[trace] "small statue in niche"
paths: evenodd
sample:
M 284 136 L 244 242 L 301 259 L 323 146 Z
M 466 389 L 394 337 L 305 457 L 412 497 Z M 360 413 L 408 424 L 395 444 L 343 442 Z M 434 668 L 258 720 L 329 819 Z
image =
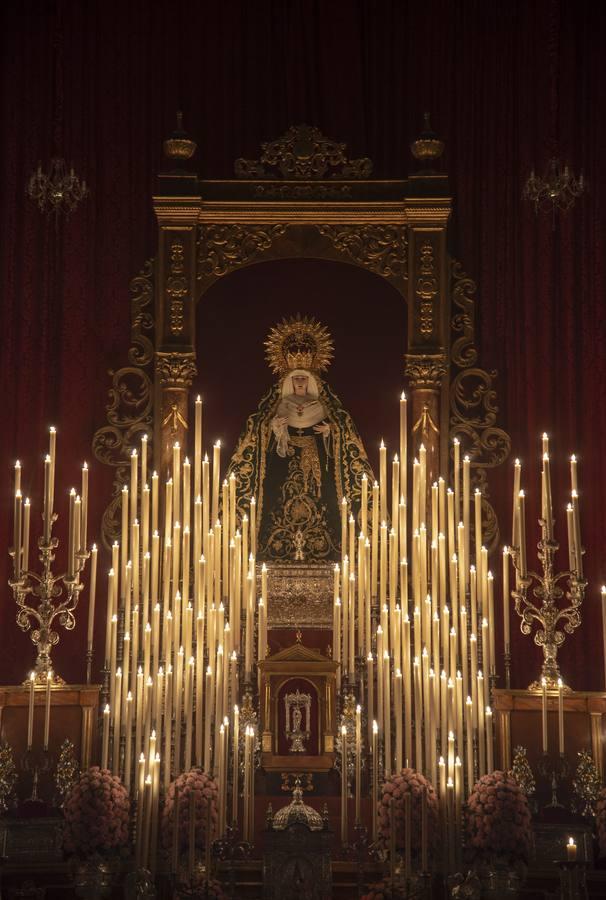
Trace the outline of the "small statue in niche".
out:
M 291 743 L 289 753 L 306 753 L 306 748 L 304 741 L 309 740 L 310 734 L 311 694 L 301 693 L 298 688 L 296 692 L 285 694 L 286 729 L 285 733 L 287 738 Z M 302 728 L 303 720 L 302 707 L 305 711 L 305 728 Z

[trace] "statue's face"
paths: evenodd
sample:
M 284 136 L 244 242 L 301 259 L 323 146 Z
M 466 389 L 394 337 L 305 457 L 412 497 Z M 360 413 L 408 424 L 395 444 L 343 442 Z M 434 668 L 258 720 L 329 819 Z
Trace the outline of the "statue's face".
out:
M 294 393 L 295 395 L 302 396 L 306 395 L 307 391 L 308 381 L 309 381 L 308 376 L 304 375 L 293 375 L 292 378 Z

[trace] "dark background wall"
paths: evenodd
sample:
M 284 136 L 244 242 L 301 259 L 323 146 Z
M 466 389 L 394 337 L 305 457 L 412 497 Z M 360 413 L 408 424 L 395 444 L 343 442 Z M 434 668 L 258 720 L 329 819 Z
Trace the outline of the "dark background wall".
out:
M 606 41 L 606 7 L 583 0 L 424 2 L 285 0 L 246 2 L 4 2 L 0 11 L 0 303 L 2 430 L 0 445 L 0 548 L 11 542 L 11 467 L 18 456 L 25 462 L 24 486 L 39 501 L 46 426 L 58 424 L 62 490 L 75 482 L 96 428 L 103 423 L 109 369 L 125 364 L 129 340 L 129 281 L 156 248 L 151 199 L 153 176 L 161 165 L 161 141 L 173 127 L 175 109 L 183 108 L 187 128 L 198 142 L 197 166 L 203 177 L 231 177 L 235 157 L 257 157 L 260 143 L 303 121 L 348 144 L 351 156 L 370 156 L 377 176 L 402 177 L 409 171 L 409 145 L 427 108 L 447 147 L 444 159 L 456 203 L 451 234 L 452 249 L 479 285 L 478 335 L 483 366 L 497 369 L 501 423 L 512 434 L 514 453 L 526 462 L 525 484 L 537 497 L 539 436 L 544 429 L 552 434 L 557 487 L 566 483 L 566 458 L 573 449 L 580 454 L 582 521 L 590 580 L 580 633 L 568 641 L 563 656 L 564 674 L 576 688 L 603 688 L 599 585 L 606 574 L 602 539 L 606 485 L 600 467 L 606 438 L 605 336 L 606 185 L 603 172 L 606 102 L 602 81 Z M 354 413 L 371 452 L 382 434 L 392 433 L 405 337 L 403 312 L 396 292 L 369 274 L 344 266 L 301 261 L 237 272 L 212 289 L 200 320 L 200 385 L 208 405 L 208 437 L 234 438 L 245 413 L 269 384 L 260 344 L 270 324 L 298 308 L 325 320 L 333 331 L 338 349 L 330 380 Z M 69 158 L 91 186 L 91 195 L 64 228 L 54 229 L 25 197 L 26 180 L 39 159 L 45 164 L 54 152 Z M 591 188 L 553 231 L 549 217 L 537 220 L 521 199 L 522 184 L 533 164 L 540 169 L 554 152 L 585 173 Z M 4 586 L 0 608 L 0 680 L 21 680 L 30 662 L 29 639 L 16 630 L 11 590 Z M 76 633 L 62 637 L 57 657 L 64 677 L 83 678 L 83 615 Z M 515 683 L 523 687 L 536 672 L 538 653 L 518 634 Z M 109 473 L 94 465 L 91 535 L 109 494 Z M 495 495 L 509 498 L 509 466 L 491 480 Z M 563 538 L 565 497 L 556 493 L 559 533 Z M 0 583 L 7 585 L 8 559 L 0 556 Z M 509 504 L 503 506 L 504 535 L 508 535 Z

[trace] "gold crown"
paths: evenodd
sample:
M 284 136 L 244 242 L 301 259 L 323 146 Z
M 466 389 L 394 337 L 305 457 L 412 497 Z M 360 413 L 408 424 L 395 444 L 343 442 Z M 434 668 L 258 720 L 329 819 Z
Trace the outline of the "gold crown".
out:
M 266 359 L 272 371 L 281 375 L 298 368 L 319 372 L 325 370 L 330 364 L 333 354 L 333 343 L 328 330 L 313 318 L 303 317 L 298 314 L 295 318 L 286 319 L 272 328 L 265 343 L 266 351 Z

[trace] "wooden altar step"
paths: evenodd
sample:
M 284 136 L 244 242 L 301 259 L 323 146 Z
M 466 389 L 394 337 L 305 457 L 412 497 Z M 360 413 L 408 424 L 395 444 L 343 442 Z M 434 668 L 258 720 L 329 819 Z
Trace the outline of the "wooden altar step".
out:
M 65 863 L 38 865 L 34 863 L 27 867 L 8 864 L 4 869 L 2 881 L 2 896 L 3 900 L 76 900 L 76 895 L 70 880 L 69 866 Z M 238 900 L 263 900 L 263 860 L 244 861 L 220 864 L 220 876 L 227 894 Z M 333 900 L 356 900 L 359 895 L 359 880 L 357 864 L 347 861 L 335 861 L 332 865 L 333 889 L 332 894 Z M 556 874 L 536 876 L 531 873 L 520 893 L 519 900 L 551 900 L 559 895 L 559 881 Z M 606 896 L 606 870 L 593 870 L 587 873 L 588 900 L 603 900 Z M 364 885 L 381 880 L 381 868 L 377 865 L 364 868 Z M 116 886 L 110 900 L 123 900 L 124 895 L 122 886 Z M 434 900 L 444 900 L 444 890 L 436 883 L 433 894 Z M 158 900 L 171 900 L 170 892 L 159 889 Z M 233 877 L 233 894 L 231 887 Z
M 233 865 L 234 881 L 234 897 L 238 900 L 263 900 L 263 865 L 261 860 L 252 860 L 245 863 L 237 863 Z M 360 896 L 359 889 L 360 882 L 358 868 L 355 863 L 347 861 L 333 861 L 332 866 L 332 900 L 355 900 Z M 559 895 L 559 879 L 556 873 L 537 876 L 530 875 L 521 891 L 519 900 L 551 900 Z M 606 896 L 606 871 L 593 870 L 587 873 L 588 900 L 603 900 Z M 382 870 L 379 864 L 364 867 L 362 883 L 363 888 L 382 879 Z M 444 900 L 445 895 L 444 888 L 436 882 L 433 887 L 432 900 Z M 229 897 L 229 864 L 225 863 L 221 868 L 221 878 L 225 883 L 225 888 Z

